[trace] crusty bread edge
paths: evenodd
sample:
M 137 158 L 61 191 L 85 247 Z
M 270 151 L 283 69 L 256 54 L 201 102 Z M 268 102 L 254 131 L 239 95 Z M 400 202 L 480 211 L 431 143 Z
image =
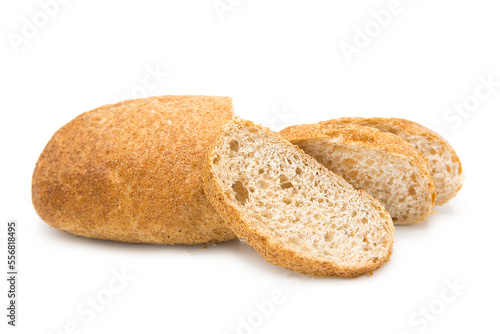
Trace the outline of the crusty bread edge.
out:
M 215 178 L 211 165 L 215 155 L 215 150 L 218 139 L 224 132 L 226 127 L 230 126 L 232 122 L 242 122 L 245 126 L 258 128 L 268 133 L 289 147 L 306 160 L 313 164 L 318 164 L 319 168 L 324 168 L 327 172 L 339 177 L 324 167 L 297 147 L 270 130 L 252 122 L 236 118 L 236 119 L 225 124 L 214 138 L 207 150 L 202 173 L 203 186 L 208 199 L 219 213 L 228 226 L 239 238 L 244 240 L 258 251 L 265 260 L 272 264 L 279 266 L 304 274 L 315 276 L 325 276 L 356 277 L 380 268 L 384 263 L 388 261 L 392 253 L 394 238 L 394 228 L 392 220 L 381 204 L 375 199 L 388 218 L 389 250 L 385 256 L 372 264 L 361 267 L 353 266 L 340 266 L 328 261 L 320 260 L 305 256 L 290 248 L 272 241 L 268 236 L 261 235 L 253 227 L 248 224 L 243 215 L 222 190 Z M 368 196 L 366 192 L 358 190 Z

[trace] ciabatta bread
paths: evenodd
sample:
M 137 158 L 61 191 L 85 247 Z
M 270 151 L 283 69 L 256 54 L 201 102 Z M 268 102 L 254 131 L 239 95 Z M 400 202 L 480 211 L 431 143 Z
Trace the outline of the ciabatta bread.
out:
M 375 270 L 388 260 L 392 252 L 394 227 L 390 216 L 380 203 L 364 191 L 356 189 L 341 177 L 333 173 L 277 134 L 250 121 L 237 119 L 224 125 L 207 150 L 203 173 L 203 185 L 208 198 L 236 235 L 251 245 L 269 262 L 301 273 L 318 276 L 335 276 L 352 277 Z

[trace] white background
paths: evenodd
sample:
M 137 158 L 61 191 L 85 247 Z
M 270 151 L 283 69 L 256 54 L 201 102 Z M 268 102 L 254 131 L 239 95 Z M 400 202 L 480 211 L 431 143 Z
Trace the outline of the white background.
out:
M 220 1 L 231 7 L 220 16 L 211 0 L 197 1 L 71 1 L 61 5 L 45 23 L 40 2 L 30 1 L 2 1 L 0 9 L 1 41 L 0 81 L 1 171 L 0 203 L 1 239 L 1 333 L 23 333 L 448 333 L 497 332 L 499 305 L 498 265 L 500 224 L 498 216 L 498 132 L 500 97 L 500 8 L 497 0 L 454 1 L 402 0 L 386 27 L 381 27 L 370 13 L 392 8 L 388 1 Z M 374 274 L 351 279 L 304 277 L 266 263 L 249 245 L 234 241 L 207 247 L 132 245 L 81 238 L 53 229 L 39 219 L 31 206 L 30 191 L 31 174 L 39 155 L 54 132 L 78 114 L 121 99 L 141 95 L 192 94 L 233 96 L 237 114 L 276 129 L 289 125 L 347 116 L 405 117 L 443 132 L 461 157 L 466 179 L 460 194 L 420 225 L 396 228 L 394 253 L 390 261 Z M 19 242 L 18 328 L 6 326 L 6 223 L 10 219 L 18 220 Z M 115 272 L 124 270 L 133 277 L 120 292 L 112 293 L 107 290 Z M 96 296 L 108 303 L 92 317 L 87 301 Z M 348 62 L 340 47 L 349 44 L 354 47 L 359 46 Z M 358 32 L 368 27 L 372 31 L 366 46 Z M 270 307 L 266 301 L 282 292 L 280 302 Z M 466 103 L 469 110 L 460 114 L 454 106 Z M 27 21 L 40 25 L 30 36 Z M 260 311 L 255 303 L 267 305 L 269 312 Z M 497 84 L 488 88 L 481 82 L 489 79 Z M 456 292 L 447 289 L 450 284 L 460 285 Z M 151 71 L 160 71 L 155 80 L 149 77 Z

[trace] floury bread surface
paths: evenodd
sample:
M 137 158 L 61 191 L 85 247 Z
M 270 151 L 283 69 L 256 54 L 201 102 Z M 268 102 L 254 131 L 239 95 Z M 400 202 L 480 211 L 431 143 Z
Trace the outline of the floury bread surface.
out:
M 224 125 L 207 151 L 204 167 L 203 182 L 208 198 L 237 236 L 244 239 L 258 251 L 268 262 L 308 275 L 353 277 L 377 269 L 388 260 L 392 252 L 394 227 L 390 216 L 379 202 L 362 190 L 357 190 L 342 178 L 327 169 L 296 147 L 273 132 L 249 121 L 237 119 Z
M 225 225 L 204 194 L 201 182 L 201 170 L 204 154 L 210 140 L 222 125 L 233 118 L 232 99 L 225 97 L 193 96 L 160 96 L 121 102 L 113 105 L 107 105 L 82 114 L 58 130 L 45 147 L 35 167 L 32 182 L 32 202 L 39 216 L 50 225 L 61 230 L 87 237 L 135 243 L 180 244 L 194 244 L 224 241 L 237 237 Z

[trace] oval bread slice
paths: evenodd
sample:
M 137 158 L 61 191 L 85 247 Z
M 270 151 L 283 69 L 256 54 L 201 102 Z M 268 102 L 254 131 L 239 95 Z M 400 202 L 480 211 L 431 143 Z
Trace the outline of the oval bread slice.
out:
M 321 124 L 307 124 L 288 127 L 280 132 L 282 136 L 302 149 L 329 169 L 344 178 L 355 187 L 365 190 L 382 203 L 391 216 L 395 225 L 413 224 L 422 221 L 432 214 L 436 195 L 434 183 L 429 171 L 425 157 L 410 144 L 401 138 L 389 133 L 385 133 L 373 128 L 356 125 L 333 125 Z
M 356 124 L 370 127 L 378 129 L 383 132 L 392 133 L 402 138 L 410 143 L 428 159 L 429 168 L 435 184 L 437 191 L 436 205 L 443 205 L 457 195 L 463 184 L 462 166 L 459 158 L 452 146 L 441 136 L 433 131 L 415 122 L 404 119 L 396 118 L 371 118 L 349 117 L 320 122 L 320 124 Z
M 104 106 L 78 116 L 56 132 L 48 143 L 40 156 L 35 168 L 32 181 L 32 202 L 39 216 L 50 225 L 61 230 L 86 237 L 136 243 L 179 244 L 195 244 L 224 241 L 236 238 L 207 200 L 202 188 L 201 169 L 205 151 L 211 138 L 222 125 L 233 118 L 231 98 L 202 96 L 159 96 L 121 102 L 117 104 Z
M 282 138 L 278 134 L 249 121 L 237 119 L 224 125 L 207 151 L 203 169 L 203 186 L 210 201 L 236 235 L 255 248 L 269 262 L 302 273 L 317 276 L 331 276 L 354 277 L 377 269 L 388 260 L 392 252 L 394 227 L 390 216 L 380 203 L 364 191 L 356 189 L 341 177 L 331 172 L 301 150 Z

